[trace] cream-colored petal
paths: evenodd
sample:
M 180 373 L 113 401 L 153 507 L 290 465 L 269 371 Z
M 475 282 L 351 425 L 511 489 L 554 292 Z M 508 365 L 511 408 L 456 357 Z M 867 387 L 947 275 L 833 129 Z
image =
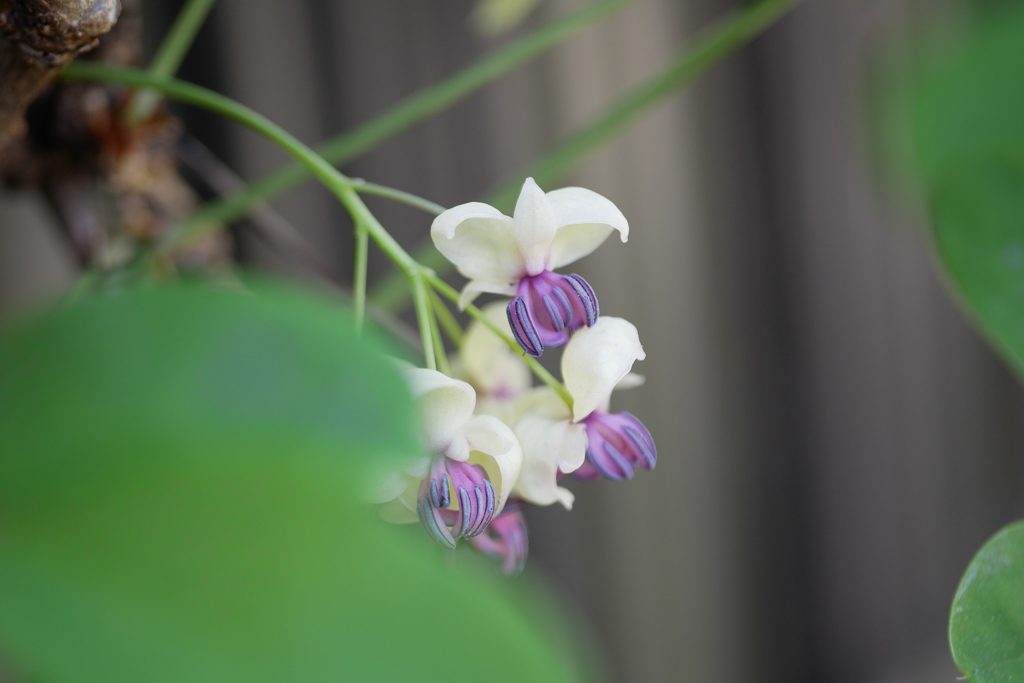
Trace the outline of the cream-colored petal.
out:
M 421 427 L 425 445 L 431 453 L 440 453 L 448 450 L 454 438 L 464 423 L 472 417 L 475 401 L 475 391 L 468 383 L 451 378 L 437 371 L 420 368 L 408 368 L 404 374 L 413 394 L 417 399 L 421 421 Z
M 549 192 L 547 197 L 554 211 L 556 224 L 559 226 L 549 249 L 547 267 L 553 270 L 573 262 L 593 252 L 614 230 L 618 230 L 622 242 L 628 241 L 629 227 L 626 218 L 612 202 L 598 193 L 580 187 L 569 187 Z
M 378 514 L 384 521 L 397 524 L 415 523 L 419 519 L 416 511 L 420 481 L 416 479 L 409 479 L 407 485 L 399 496 L 382 505 L 378 510 Z
M 531 383 L 531 373 L 519 354 L 512 351 L 506 342 L 484 323 L 475 320 L 469 325 L 459 353 L 460 365 L 468 380 L 482 395 L 511 397 L 529 388 Z M 507 302 L 496 302 L 483 309 L 484 316 L 507 336 L 512 336 L 506 311 Z
M 383 503 L 396 499 L 408 486 L 412 477 L 400 472 L 390 472 L 386 473 L 377 480 L 370 483 L 365 492 L 367 502 L 372 503 Z
M 531 413 L 522 417 L 517 424 L 515 431 L 523 451 L 523 463 L 519 478 L 513 492 L 530 502 L 541 505 L 547 505 L 557 502 L 570 510 L 573 500 L 571 492 L 557 485 L 557 474 L 559 469 L 566 473 L 573 471 L 584 463 L 586 446 L 585 425 L 572 423 L 567 419 L 554 419 L 541 414 Z
M 521 416 L 531 413 L 537 413 L 556 420 L 571 420 L 572 414 L 568 407 L 559 395 L 548 386 L 539 386 L 525 392 L 515 400 L 517 414 Z
M 513 233 L 525 266 L 526 274 L 537 275 L 547 267 L 548 256 L 552 241 L 555 237 L 558 225 L 550 202 L 545 194 L 531 177 L 524 181 L 513 215 L 514 226 Z
M 395 499 L 381 506 L 378 510 L 379 517 L 386 522 L 396 524 L 403 524 L 414 523 L 418 521 L 418 517 L 416 512 L 407 508 L 400 499 Z
M 573 335 L 565 349 L 562 360 L 562 376 L 567 389 L 574 399 L 573 414 L 574 421 L 579 421 L 606 403 L 613 389 L 629 372 L 634 362 L 646 358 L 635 326 L 623 319 L 605 316 L 601 316 L 592 327 L 581 329 Z
M 614 391 L 626 390 L 642 386 L 646 381 L 645 376 L 634 372 L 629 372 L 614 386 Z
M 497 500 L 495 514 L 502 509 L 520 474 L 523 458 L 520 445 L 512 429 L 495 417 L 481 415 L 475 417 L 464 426 L 464 433 L 469 443 L 471 451 L 468 463 L 482 465 L 496 491 Z
M 516 293 L 516 286 L 505 283 L 492 282 L 481 280 L 471 280 L 463 289 L 460 296 L 459 305 L 460 309 L 463 309 L 475 300 L 478 295 L 482 293 L 491 293 L 511 296 Z
M 421 480 L 427 477 L 433 459 L 433 455 L 425 455 L 414 458 L 403 470 L 404 473 L 416 479 Z
M 450 208 L 435 218 L 431 227 L 431 237 L 438 250 L 455 265 L 462 274 L 470 279 L 487 281 L 505 286 L 519 279 L 524 272 L 524 263 L 513 231 L 514 221 L 489 205 L 475 202 Z

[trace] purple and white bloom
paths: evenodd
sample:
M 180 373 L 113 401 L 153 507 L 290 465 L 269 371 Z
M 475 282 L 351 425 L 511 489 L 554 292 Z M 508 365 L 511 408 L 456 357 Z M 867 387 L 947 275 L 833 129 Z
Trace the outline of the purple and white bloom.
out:
M 442 213 L 432 222 L 431 235 L 437 248 L 470 280 L 462 291 L 461 305 L 465 306 L 481 293 L 507 294 L 514 297 L 506 311 L 513 335 L 527 354 L 540 357 L 545 347 L 566 345 L 572 331 L 595 323 L 599 314 L 598 301 L 590 285 L 577 274 L 562 275 L 553 271 L 593 252 L 616 229 L 624 243 L 628 238 L 628 222 L 612 201 L 592 191 L 576 187 L 562 188 L 545 194 L 531 178 L 526 178 L 511 218 L 485 203 L 473 202 L 457 206 Z
M 628 413 L 608 413 L 610 394 L 616 387 L 636 383 L 630 371 L 634 362 L 646 358 L 636 328 L 624 319 L 604 316 L 591 327 L 577 333 L 568 344 L 562 359 L 562 375 L 566 388 L 573 399 L 572 411 L 549 388 L 538 389 L 530 407 L 516 425 L 515 431 L 523 450 L 523 465 L 514 493 L 531 502 L 542 504 L 560 502 L 568 508 L 572 502 L 572 494 L 556 484 L 560 475 L 570 473 L 587 480 L 601 475 L 618 480 L 631 478 L 638 466 L 651 470 L 656 464 L 657 452 L 649 432 L 640 421 Z
M 501 560 L 503 573 L 508 574 L 519 574 L 524 567 L 528 552 L 528 532 L 521 505 L 517 503 L 509 503 L 499 516 L 495 517 L 485 531 L 471 539 L 472 546 L 479 551 Z
M 522 459 L 521 448 L 512 430 L 497 418 L 483 415 L 474 416 L 475 392 L 469 384 L 433 370 L 409 367 L 403 369 L 420 409 L 422 439 L 429 455 L 420 458 L 401 473 L 394 473 L 380 485 L 373 499 L 384 504 L 379 511 L 383 519 L 395 523 L 420 522 L 439 543 L 453 549 L 458 538 L 470 538 L 481 533 L 503 508 L 519 475 Z

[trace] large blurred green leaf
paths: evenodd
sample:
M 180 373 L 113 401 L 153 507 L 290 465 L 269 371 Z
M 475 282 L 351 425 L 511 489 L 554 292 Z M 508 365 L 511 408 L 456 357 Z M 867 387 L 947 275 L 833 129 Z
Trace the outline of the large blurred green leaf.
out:
M 361 502 L 368 471 L 418 454 L 411 401 L 395 371 L 372 342 L 356 339 L 350 318 L 336 307 L 307 296 L 262 287 L 256 295 L 178 287 L 95 299 L 34 322 L 0 343 L 0 648 L 26 670 L 49 682 L 393 681 L 567 680 L 566 668 L 519 610 L 472 574 L 455 575 L 416 545 L 398 541 Z
M 1012 364 L 1020 375 L 1024 378 L 1024 169 L 1013 164 L 991 161 L 968 164 L 954 173 L 933 194 L 932 206 L 935 235 L 941 258 L 958 292 L 967 303 L 981 330 Z
M 939 253 L 952 281 L 981 329 L 1024 377 L 1024 7 L 990 12 L 983 16 L 958 48 L 934 60 L 932 71 L 914 94 L 913 116 L 917 171 L 925 189 Z
M 1003 529 L 985 544 L 968 567 L 954 598 L 950 622 L 950 641 L 956 663 L 973 683 L 999 683 L 1024 680 L 1024 522 L 1017 522 Z
M 1013 10 L 993 11 L 983 15 L 964 38 L 962 46 L 951 54 L 942 51 L 932 56 L 932 72 L 922 83 L 915 94 L 913 125 L 918 168 L 926 185 L 933 191 L 966 163 L 992 159 L 1012 159 L 1024 164 L 1024 57 L 1024 7 L 1019 6 Z

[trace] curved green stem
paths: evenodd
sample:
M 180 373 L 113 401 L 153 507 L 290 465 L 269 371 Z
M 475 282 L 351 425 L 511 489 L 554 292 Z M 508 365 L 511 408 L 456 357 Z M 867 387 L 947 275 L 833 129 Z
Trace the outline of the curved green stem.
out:
M 368 257 L 368 232 L 364 225 L 357 223 L 354 227 L 355 237 L 353 279 L 353 299 L 355 319 L 357 332 L 361 333 L 365 317 Z
M 429 288 L 428 293 L 437 320 L 450 340 L 457 348 L 462 346 L 464 340 L 465 334 L 461 326 L 454 316 L 437 293 L 434 288 Z
M 180 11 L 147 70 L 155 78 L 169 78 L 175 74 L 214 3 L 216 0 L 190 0 Z M 149 88 L 134 93 L 126 110 L 126 121 L 132 126 L 149 118 L 160 101 L 159 93 Z
M 417 272 L 410 275 L 410 281 L 417 318 L 420 331 L 426 368 L 437 370 L 436 357 L 433 342 L 432 327 L 430 321 L 432 313 L 427 299 L 426 286 L 423 275 Z
M 432 288 L 426 287 L 426 292 L 429 305 L 430 314 L 428 318 L 429 323 L 434 353 L 436 359 L 437 369 L 444 374 L 450 376 L 451 372 L 444 346 L 437 318 L 437 310 L 432 301 L 431 296 L 433 292 Z
M 573 406 L 573 399 L 564 385 L 560 382 L 534 358 L 528 355 L 522 355 L 523 360 L 538 378 L 557 393 L 571 411 Z M 508 345 L 515 352 L 521 354 L 523 350 L 518 343 L 488 319 L 484 313 L 474 305 L 470 304 L 465 307 L 465 311 L 473 318 L 483 323 Z M 459 293 L 436 275 L 427 273 L 422 276 L 438 293 L 457 304 L 460 298 Z
M 447 108 L 501 76 L 565 40 L 589 25 L 631 4 L 637 0 L 604 0 L 587 5 L 582 9 L 537 30 L 458 72 L 440 83 L 412 95 L 373 119 L 318 146 L 317 151 L 334 165 L 341 165 L 421 121 Z M 243 190 L 213 202 L 191 216 L 182 225 L 182 232 L 190 236 L 200 236 L 238 219 L 252 207 L 296 186 L 310 177 L 310 173 L 303 165 L 293 164 L 262 178 Z
M 353 188 L 361 194 L 377 196 L 408 205 L 434 215 L 438 215 L 447 209 L 434 202 L 401 190 L 369 182 L 359 178 L 349 178 Z
M 337 196 L 356 224 L 363 224 L 370 236 L 404 273 L 410 276 L 420 272 L 421 268 L 381 225 L 361 200 L 354 188 L 357 184 L 345 176 L 310 148 L 286 131 L 262 115 L 237 102 L 199 86 L 171 79 L 155 79 L 144 71 L 111 67 L 94 63 L 78 62 L 64 72 L 71 78 L 111 82 L 129 86 L 143 86 L 153 88 L 174 99 L 205 108 L 242 123 L 279 145 L 299 160 Z M 171 250 L 175 245 L 163 240 L 157 245 L 158 252 Z
M 758 35 L 802 0 L 761 0 L 723 18 L 703 33 L 692 48 L 685 50 L 662 72 L 634 89 L 588 126 L 572 135 L 538 161 L 525 169 L 488 196 L 484 201 L 504 211 L 513 207 L 525 177 L 532 177 L 542 186 L 557 181 L 573 169 L 588 155 L 619 134 L 639 117 L 680 90 Z
M 622 98 L 600 117 L 565 140 L 535 163 L 515 174 L 513 178 L 480 200 L 506 213 L 513 207 L 525 177 L 533 177 L 542 187 L 560 180 L 590 154 L 620 133 L 640 116 L 691 82 L 760 33 L 802 0 L 762 0 L 720 20 L 703 35 L 691 49 L 685 51 L 663 71 Z M 381 279 L 369 294 L 376 305 L 386 310 L 395 310 L 407 304 L 408 299 L 402 278 L 388 276 Z M 452 266 L 427 242 L 413 251 L 418 262 L 443 274 Z

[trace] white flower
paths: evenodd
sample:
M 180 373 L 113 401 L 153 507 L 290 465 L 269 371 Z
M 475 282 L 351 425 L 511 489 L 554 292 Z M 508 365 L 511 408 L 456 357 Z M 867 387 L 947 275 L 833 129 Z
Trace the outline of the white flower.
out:
M 404 372 L 420 408 L 421 436 L 429 455 L 419 459 L 403 472 L 394 474 L 379 487 L 375 500 L 382 503 L 381 516 L 389 522 L 404 523 L 420 520 L 435 539 L 446 546 L 454 547 L 457 538 L 475 536 L 483 531 L 493 517 L 501 511 L 520 473 L 522 454 L 518 441 L 511 429 L 495 417 L 473 415 L 476 400 L 473 388 L 468 384 L 432 370 L 408 367 Z
M 477 202 L 457 206 L 442 213 L 432 222 L 431 235 L 435 245 L 470 281 L 463 290 L 461 300 L 463 307 L 482 292 L 515 295 L 508 309 L 512 332 L 528 354 L 539 356 L 546 346 L 565 345 L 571 331 L 595 322 L 598 315 L 597 299 L 589 285 L 577 275 L 560 276 L 553 271 L 593 252 L 613 231 L 618 230 L 623 243 L 628 239 L 628 222 L 611 201 L 592 191 L 576 187 L 563 188 L 546 194 L 529 177 L 524 183 L 512 217 L 506 216 L 491 206 Z
M 560 472 L 590 479 L 602 474 L 613 479 L 631 478 L 637 465 L 650 469 L 656 461 L 656 451 L 649 433 L 639 420 L 627 413 L 610 414 L 606 412 L 612 390 L 621 383 L 635 384 L 635 377 L 630 371 L 634 362 L 646 358 L 636 328 L 626 320 L 604 316 L 593 327 L 578 332 L 569 343 L 562 358 L 562 374 L 566 388 L 574 400 L 572 412 L 551 389 L 537 389 L 515 427 L 523 452 L 522 470 L 514 492 L 526 500 L 540 504 L 559 502 L 569 509 L 573 494 L 556 484 Z

